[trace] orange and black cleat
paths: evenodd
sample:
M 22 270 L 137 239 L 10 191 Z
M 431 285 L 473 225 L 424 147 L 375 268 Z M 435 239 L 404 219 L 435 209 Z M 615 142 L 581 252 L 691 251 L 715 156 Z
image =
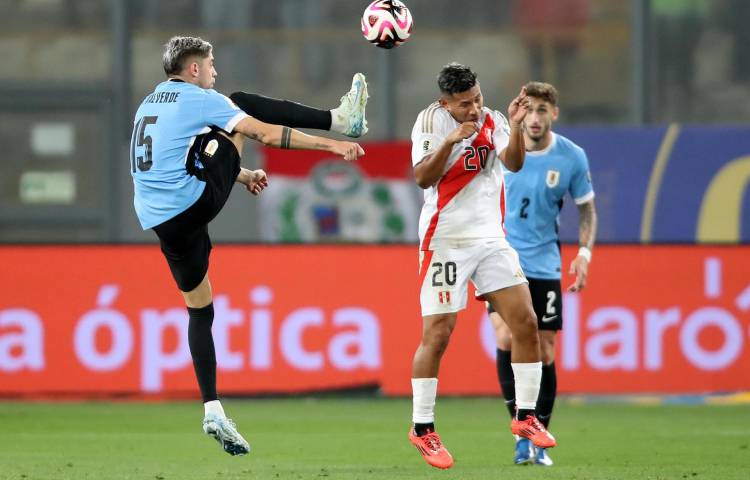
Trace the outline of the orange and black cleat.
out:
M 533 415 L 530 415 L 524 420 L 513 419 L 511 423 L 511 430 L 513 434 L 530 440 L 537 448 L 551 448 L 556 446 L 556 439 L 546 429 L 542 423 Z
M 422 436 L 418 436 L 412 427 L 408 432 L 408 437 L 411 442 L 418 450 L 428 464 L 441 469 L 447 469 L 451 467 L 454 462 L 451 455 L 441 442 L 439 435 L 435 432 L 431 431 Z

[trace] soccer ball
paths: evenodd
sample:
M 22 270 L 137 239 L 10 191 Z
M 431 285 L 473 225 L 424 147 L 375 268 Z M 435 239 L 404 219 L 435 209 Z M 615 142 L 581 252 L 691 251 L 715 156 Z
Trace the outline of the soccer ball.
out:
M 362 33 L 368 41 L 381 48 L 390 49 L 403 43 L 410 37 L 413 25 L 411 13 L 404 3 L 399 0 L 375 0 L 364 11 L 361 22 Z

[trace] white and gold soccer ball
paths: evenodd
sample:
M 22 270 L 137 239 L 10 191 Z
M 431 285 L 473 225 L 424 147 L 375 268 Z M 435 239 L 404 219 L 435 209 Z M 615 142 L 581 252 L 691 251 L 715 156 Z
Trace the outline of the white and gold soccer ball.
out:
M 365 9 L 361 21 L 362 33 L 367 40 L 380 48 L 391 49 L 403 43 L 410 37 L 413 26 L 413 20 L 410 11 L 401 0 L 375 0 Z

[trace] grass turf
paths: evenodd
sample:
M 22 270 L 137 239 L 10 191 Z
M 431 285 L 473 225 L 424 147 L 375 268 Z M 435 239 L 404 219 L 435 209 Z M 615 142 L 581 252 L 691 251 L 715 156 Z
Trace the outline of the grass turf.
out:
M 196 402 L 148 403 L 34 403 L 0 402 L 0 479 L 145 479 L 158 480 L 221 479 L 408 479 L 431 478 L 454 479 L 702 479 L 747 479 L 750 468 L 750 406 L 642 406 L 611 404 L 575 405 L 560 401 L 551 426 L 560 446 L 551 451 L 554 468 L 511 466 L 513 444 L 503 404 L 497 399 L 440 398 L 436 409 L 438 431 L 457 462 L 451 470 L 441 471 L 428 466 L 406 439 L 412 405 L 408 399 L 329 398 L 317 399 L 225 400 L 225 407 L 253 448 L 246 457 L 231 457 L 201 431 L 202 407 Z

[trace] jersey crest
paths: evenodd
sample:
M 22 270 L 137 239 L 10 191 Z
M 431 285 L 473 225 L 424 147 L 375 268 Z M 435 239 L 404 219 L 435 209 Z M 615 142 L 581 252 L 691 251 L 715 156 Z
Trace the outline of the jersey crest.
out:
M 558 186 L 560 178 L 560 172 L 556 170 L 551 170 L 551 169 L 547 171 L 546 179 L 546 183 L 549 188 L 553 188 L 557 186 Z

